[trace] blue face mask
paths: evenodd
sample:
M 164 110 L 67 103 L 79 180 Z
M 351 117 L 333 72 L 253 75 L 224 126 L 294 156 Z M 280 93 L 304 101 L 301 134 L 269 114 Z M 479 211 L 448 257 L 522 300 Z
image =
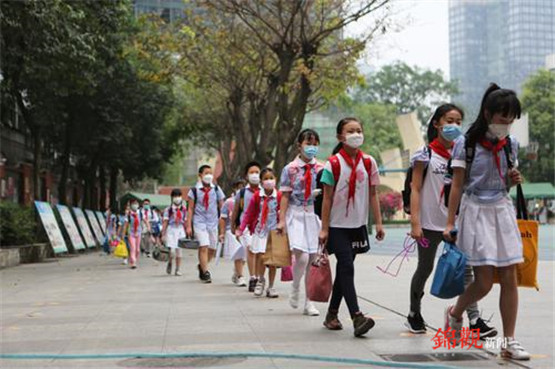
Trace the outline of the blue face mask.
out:
M 458 138 L 462 133 L 461 127 L 459 125 L 455 124 L 448 124 L 444 125 L 442 130 L 441 133 L 442 137 L 448 141 L 451 142 Z
M 308 159 L 312 159 L 317 155 L 319 147 L 318 146 L 312 145 L 308 145 L 304 147 L 303 152 L 304 150 L 304 154 Z

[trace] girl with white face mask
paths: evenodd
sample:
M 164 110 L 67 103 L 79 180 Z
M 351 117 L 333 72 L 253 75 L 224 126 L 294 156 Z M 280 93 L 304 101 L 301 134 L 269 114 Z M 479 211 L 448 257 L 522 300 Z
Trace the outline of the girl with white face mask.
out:
M 130 201 L 130 210 L 128 215 L 125 220 L 126 234 L 129 233 L 129 246 L 130 250 L 129 255 L 129 262 L 131 269 L 136 269 L 140 254 L 140 249 L 142 229 L 142 218 L 141 214 L 139 210 L 139 204 L 138 200 L 134 199 Z
M 494 271 L 498 274 L 501 286 L 500 308 L 503 324 L 503 332 L 506 343 L 501 352 L 502 356 L 518 360 L 528 360 L 530 355 L 514 337 L 518 305 L 517 273 L 516 266 L 523 261 L 522 239 L 517 225 L 515 209 L 508 193 L 511 185 L 521 183 L 522 179 L 517 167 L 518 143 L 514 137 L 508 135 L 510 127 L 515 118 L 520 117 L 521 109 L 520 103 L 514 91 L 503 89 L 493 83 L 484 95 L 478 117 L 465 135 L 456 140 L 453 150 L 453 160 L 452 165 L 454 173 L 449 202 L 447 225 L 443 235 L 447 239 L 453 241 L 457 240 L 457 246 L 467 255 L 467 264 L 474 268 L 475 280 L 458 299 L 456 305 L 448 307 L 445 312 L 445 329 L 450 328 L 459 334 L 463 323 L 462 314 L 467 307 L 486 296 L 492 288 Z M 455 226 L 455 215 L 461 203 L 457 221 L 458 239 L 451 234 Z M 473 159 L 467 163 L 468 148 L 472 149 Z
M 374 325 L 373 319 L 363 315 L 359 308 L 354 282 L 354 260 L 357 253 L 367 252 L 370 248 L 367 228 L 369 212 L 371 207 L 376 223 L 376 238 L 381 241 L 385 235 L 382 224 L 381 215 L 376 189 L 379 184 L 378 166 L 375 159 L 359 150 L 364 141 L 362 125 L 357 118 L 343 118 L 337 126 L 337 137 L 340 142 L 334 151 L 334 154 L 325 165 L 321 179 L 324 189 L 324 195 L 322 209 L 322 227 L 319 237 L 320 244 L 331 254 L 335 254 L 337 261 L 337 268 L 332 295 L 324 324 L 330 330 L 341 330 L 343 325 L 339 322 L 338 313 L 341 302 L 345 298 L 353 323 L 355 336 L 359 337 L 368 332 Z
M 296 309 L 299 305 L 301 279 L 305 276 L 305 297 L 308 284 L 308 271 L 312 262 L 316 259 L 318 248 L 318 237 L 321 226 L 320 218 L 315 214 L 314 207 L 317 174 L 323 169 L 323 165 L 316 161 L 315 157 L 318 151 L 320 141 L 318 133 L 311 129 L 305 129 L 298 135 L 297 144 L 300 154 L 282 170 L 280 189 L 283 193 L 280 211 L 280 222 L 277 228 L 278 232 L 287 232 L 291 251 L 295 258 L 292 289 L 289 300 L 291 307 Z M 319 312 L 307 296 L 304 304 L 303 315 L 318 316 Z
M 244 175 L 247 182 L 247 186 L 236 193 L 234 206 L 231 218 L 231 232 L 237 235 L 237 231 L 244 218 L 246 209 L 255 193 L 256 193 L 261 189 L 260 182 L 260 177 L 261 165 L 257 162 L 254 161 L 249 163 L 245 166 Z M 243 254 L 246 258 L 249 273 L 248 292 L 254 292 L 257 281 L 255 271 L 255 256 L 251 249 L 252 243 L 252 235 L 247 227 L 238 239 L 245 251 Z
M 181 276 L 180 268 L 182 259 L 182 251 L 178 246 L 179 239 L 185 238 L 186 234 L 186 222 L 187 210 L 184 204 L 181 190 L 176 188 L 171 191 L 171 198 L 172 204 L 164 210 L 163 214 L 162 237 L 163 243 L 169 248 L 170 252 L 168 263 L 166 269 L 166 273 L 171 276 L 172 272 L 172 268 L 175 264 L 175 276 Z
M 254 291 L 254 295 L 258 297 L 262 296 L 267 285 L 266 293 L 266 297 L 271 298 L 277 298 L 278 295 L 274 287 L 276 272 L 276 267 L 270 266 L 266 268 L 263 258 L 266 248 L 270 231 L 276 230 L 279 222 L 279 211 L 281 196 L 281 192 L 276 190 L 276 178 L 274 172 L 271 168 L 264 168 L 260 174 L 260 179 L 262 183 L 262 189 L 254 194 L 248 205 L 244 217 L 238 230 L 239 237 L 248 227 L 252 235 L 251 251 L 255 256 L 254 260 L 256 283 Z M 265 269 L 269 269 L 269 283 L 266 284 Z
M 424 287 L 433 269 L 437 249 L 443 238 L 443 232 L 447 219 L 447 210 L 444 199 L 444 176 L 446 175 L 448 162 L 451 158 L 453 143 L 462 133 L 461 126 L 464 115 L 462 110 L 453 104 L 444 104 L 437 108 L 429 123 L 428 130 L 428 145 L 416 151 L 411 160 L 412 173 L 410 210 L 411 230 L 411 237 L 417 241 L 418 264 L 411 281 L 410 290 L 410 310 L 405 324 L 412 333 L 419 334 L 426 333 L 426 326 L 421 313 L 421 301 L 424 295 Z M 481 316 L 476 302 L 468 307 L 466 311 L 470 322 L 470 329 L 480 331 L 480 339 L 497 335 L 496 329 L 488 326 Z M 465 275 L 465 282 L 469 285 L 473 280 L 472 268 L 468 266 Z M 422 245 L 423 240 L 427 240 L 427 245 Z

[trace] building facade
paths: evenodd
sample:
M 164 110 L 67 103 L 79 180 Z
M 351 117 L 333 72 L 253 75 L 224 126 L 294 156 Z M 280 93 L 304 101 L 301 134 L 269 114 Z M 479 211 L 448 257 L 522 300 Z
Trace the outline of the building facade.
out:
M 520 93 L 527 78 L 536 71 L 545 66 L 546 56 L 555 53 L 555 0 L 450 0 L 449 5 L 450 78 L 459 82 L 460 95 L 456 96 L 454 100 L 466 109 L 468 118 L 472 120 L 479 108 L 482 95 L 490 82 L 494 82 L 505 88 L 512 89 Z

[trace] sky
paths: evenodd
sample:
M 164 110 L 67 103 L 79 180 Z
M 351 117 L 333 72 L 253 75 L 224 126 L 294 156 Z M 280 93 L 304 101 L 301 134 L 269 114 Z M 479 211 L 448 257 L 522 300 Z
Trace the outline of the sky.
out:
M 360 62 L 367 65 L 363 69 L 370 67 L 376 68 L 400 60 L 409 64 L 434 70 L 441 69 L 447 78 L 449 74 L 448 0 L 392 0 L 392 15 L 395 26 L 389 27 L 390 31 L 371 42 L 364 60 Z M 350 27 L 346 32 L 356 34 L 368 28 L 368 19 L 363 19 Z M 396 28 L 401 28 L 397 32 Z

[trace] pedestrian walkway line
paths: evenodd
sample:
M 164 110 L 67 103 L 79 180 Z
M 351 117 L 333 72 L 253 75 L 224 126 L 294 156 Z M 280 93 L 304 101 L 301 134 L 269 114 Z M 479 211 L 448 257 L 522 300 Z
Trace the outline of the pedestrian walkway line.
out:
M 406 319 L 406 315 L 400 312 L 381 304 L 359 295 L 356 295 L 359 299 L 376 306 Z M 525 365 L 520 362 L 514 360 L 508 359 L 503 359 L 515 365 L 525 369 L 532 369 L 532 367 Z M 482 351 L 492 358 L 498 357 L 496 353 L 487 349 L 484 346 L 483 348 L 477 348 Z M 439 329 L 428 324 L 425 325 L 437 333 L 438 330 Z
M 255 358 L 282 359 L 310 361 L 314 361 L 343 364 L 355 364 L 395 368 L 443 369 L 460 369 L 452 366 L 430 364 L 402 363 L 380 361 L 368 359 L 350 358 L 332 357 L 316 355 L 309 355 L 278 353 L 240 352 L 174 352 L 172 353 L 117 353 L 95 354 L 47 354 L 17 353 L 13 354 L 3 353 L 0 354 L 0 359 L 27 360 L 34 360 L 38 359 L 47 360 L 87 360 L 110 359 L 119 359 L 166 358 L 242 358 L 246 357 Z

